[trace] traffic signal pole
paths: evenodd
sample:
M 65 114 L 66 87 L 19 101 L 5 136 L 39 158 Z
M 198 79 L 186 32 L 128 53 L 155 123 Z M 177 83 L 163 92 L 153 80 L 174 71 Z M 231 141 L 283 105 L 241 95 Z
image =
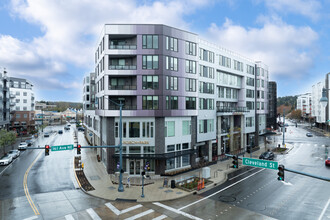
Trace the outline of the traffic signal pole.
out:
M 284 167 L 284 170 L 290 172 L 306 176 L 322 180 L 329 182 L 330 182 L 330 178 L 323 177 L 307 173 L 303 172 L 290 169 Z

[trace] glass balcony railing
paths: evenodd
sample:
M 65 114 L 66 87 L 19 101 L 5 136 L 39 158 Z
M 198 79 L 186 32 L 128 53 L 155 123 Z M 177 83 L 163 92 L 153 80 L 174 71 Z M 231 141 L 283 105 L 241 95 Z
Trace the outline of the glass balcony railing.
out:
M 137 45 L 110 45 L 110 49 L 116 49 L 121 50 L 119 49 L 128 50 L 135 50 L 137 49 Z
M 132 106 L 128 105 L 123 105 L 122 111 L 123 110 L 136 110 L 137 108 L 137 106 L 135 105 L 130 105 Z M 116 105 L 110 105 L 109 108 L 109 110 L 120 110 L 120 107 Z
M 111 70 L 136 70 L 137 66 L 135 65 L 110 65 L 109 68 Z
M 218 106 L 217 108 L 217 112 L 231 113 L 232 112 L 249 112 L 249 110 L 245 107 L 225 107 L 221 106 L 223 107 Z
M 136 90 L 137 88 L 137 86 L 135 85 L 109 85 L 109 90 Z

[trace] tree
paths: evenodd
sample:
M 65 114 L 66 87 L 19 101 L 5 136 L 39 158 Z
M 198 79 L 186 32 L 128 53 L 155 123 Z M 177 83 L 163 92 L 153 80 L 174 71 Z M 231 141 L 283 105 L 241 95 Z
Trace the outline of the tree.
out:
M 301 110 L 297 109 L 299 110 L 293 110 L 290 115 L 290 118 L 298 120 L 302 119 L 301 118 Z
M 3 148 L 3 153 L 6 154 L 5 149 L 5 147 L 9 145 L 13 145 L 15 143 L 16 139 L 16 133 L 12 131 L 9 132 L 5 130 L 0 130 L 0 148 Z

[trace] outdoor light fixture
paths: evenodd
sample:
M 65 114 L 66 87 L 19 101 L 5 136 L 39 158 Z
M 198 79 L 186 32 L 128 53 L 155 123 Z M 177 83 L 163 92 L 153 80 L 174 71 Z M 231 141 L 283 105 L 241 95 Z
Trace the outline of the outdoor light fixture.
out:
M 327 91 L 324 87 L 322 90 L 322 96 L 320 100 L 320 101 L 322 108 L 325 108 L 327 106 L 328 102 L 328 98 L 326 96 L 326 91 Z

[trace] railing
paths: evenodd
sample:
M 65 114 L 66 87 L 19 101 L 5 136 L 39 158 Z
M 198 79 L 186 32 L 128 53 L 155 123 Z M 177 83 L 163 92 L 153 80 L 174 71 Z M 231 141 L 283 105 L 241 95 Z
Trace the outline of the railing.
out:
M 245 107 L 228 107 L 218 106 L 217 108 L 217 112 L 227 112 L 225 113 L 230 112 L 249 112 L 249 110 Z
M 120 85 L 112 86 L 114 85 L 109 85 L 109 90 L 136 90 L 137 88 L 137 86 L 135 85 Z
M 110 65 L 109 68 L 111 70 L 136 70 L 137 66 L 135 65 Z
M 137 49 L 137 45 L 132 45 L 126 44 L 128 45 L 110 45 L 110 49 L 122 49 L 126 50 L 133 49 L 133 50 Z
M 135 105 L 130 106 L 128 105 L 123 105 L 122 111 L 123 110 L 136 110 L 137 108 L 137 106 Z M 115 105 L 110 105 L 109 108 L 109 110 L 120 110 L 120 107 Z

